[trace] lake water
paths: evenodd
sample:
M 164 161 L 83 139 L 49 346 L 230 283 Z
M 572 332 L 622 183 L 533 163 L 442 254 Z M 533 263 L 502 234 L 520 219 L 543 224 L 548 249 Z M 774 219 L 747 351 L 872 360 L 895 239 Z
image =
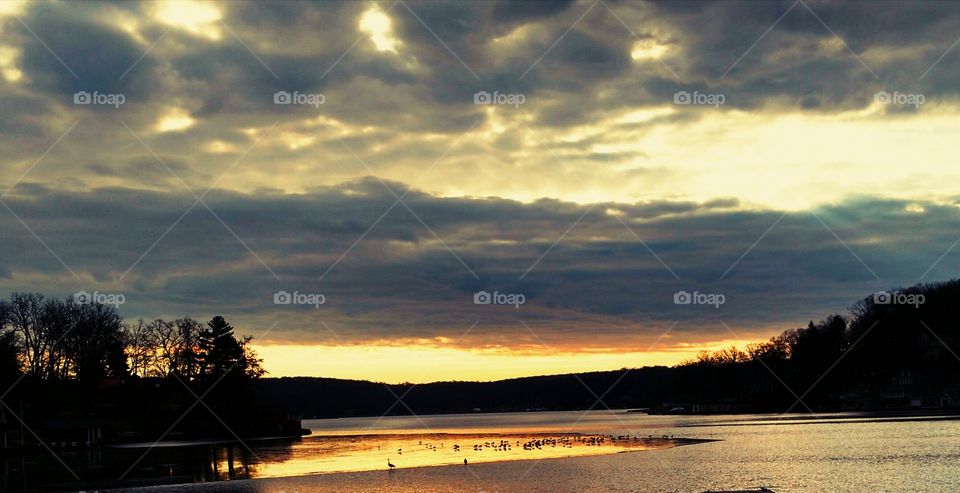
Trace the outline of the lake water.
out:
M 960 420 L 952 416 L 897 418 L 849 414 L 819 415 L 655 416 L 619 411 L 551 412 L 344 419 L 303 421 L 314 434 L 297 441 L 196 445 L 152 450 L 131 472 L 125 481 L 197 483 L 149 488 L 156 491 L 345 492 L 499 491 L 504 492 L 693 492 L 766 486 L 777 492 L 960 492 Z M 146 451 L 134 448 L 111 452 L 125 456 L 111 459 L 127 466 Z M 387 460 L 398 467 L 388 472 Z

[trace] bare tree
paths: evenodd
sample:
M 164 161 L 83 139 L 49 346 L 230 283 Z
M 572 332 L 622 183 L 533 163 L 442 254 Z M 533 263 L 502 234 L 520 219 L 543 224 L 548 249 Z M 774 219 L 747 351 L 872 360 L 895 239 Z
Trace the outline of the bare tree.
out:
M 199 367 L 197 355 L 199 350 L 197 346 L 197 338 L 201 328 L 200 323 L 190 318 L 182 318 L 175 321 L 167 321 L 163 319 L 157 319 L 147 322 L 141 319 L 137 323 L 127 327 L 125 340 L 127 357 L 132 371 L 141 376 L 166 377 L 174 373 L 188 380 L 195 378 Z
M 153 366 L 155 373 L 159 376 L 166 376 L 177 372 L 179 360 L 184 347 L 184 340 L 174 322 L 168 322 L 161 319 L 156 319 L 148 324 L 148 332 L 152 341 L 152 345 L 156 353 L 156 357 L 153 362 Z
M 139 319 L 135 324 L 126 324 L 125 329 L 125 338 L 126 352 L 128 359 L 131 373 L 143 377 L 151 376 L 157 355 L 148 326 L 143 319 Z
M 114 307 L 97 304 L 77 304 L 70 300 L 48 299 L 39 294 L 13 293 L 4 308 L 10 329 L 16 336 L 16 343 L 20 350 L 22 362 L 28 374 L 44 380 L 86 377 L 92 380 L 105 376 L 124 376 L 127 372 L 127 367 L 121 320 Z
M 201 323 L 191 318 L 187 317 L 176 320 L 176 325 L 181 338 L 183 342 L 182 347 L 177 360 L 177 370 L 180 375 L 189 380 L 196 379 L 199 374 L 199 366 L 198 355 L 200 351 L 199 344 L 199 335 L 202 328 Z
M 42 378 L 46 377 L 45 373 L 49 367 L 47 362 L 49 346 L 52 342 L 48 337 L 47 328 L 44 324 L 44 298 L 41 294 L 13 293 L 8 304 L 8 319 L 13 331 L 17 332 L 23 352 L 24 365 L 27 373 Z

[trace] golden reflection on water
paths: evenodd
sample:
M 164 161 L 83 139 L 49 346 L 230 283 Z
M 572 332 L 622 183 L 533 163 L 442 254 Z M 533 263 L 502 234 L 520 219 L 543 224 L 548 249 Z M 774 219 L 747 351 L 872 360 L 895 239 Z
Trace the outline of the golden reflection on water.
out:
M 418 434 L 306 437 L 280 460 L 263 457 L 264 461 L 253 466 L 255 477 L 280 477 L 322 473 L 379 470 L 389 469 L 388 461 L 398 468 L 464 464 L 464 458 L 470 464 L 490 462 L 598 455 L 671 447 L 684 444 L 680 441 L 664 438 L 616 438 L 605 435 L 555 434 L 488 434 Z

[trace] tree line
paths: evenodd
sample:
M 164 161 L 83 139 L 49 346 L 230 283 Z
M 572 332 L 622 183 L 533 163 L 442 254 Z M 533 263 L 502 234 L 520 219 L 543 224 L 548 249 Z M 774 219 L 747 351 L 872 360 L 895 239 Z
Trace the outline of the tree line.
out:
M 186 381 L 200 381 L 231 376 L 238 378 L 257 378 L 266 373 L 251 345 L 252 336 L 237 337 L 232 326 L 219 314 L 205 324 L 188 317 L 171 321 L 160 319 L 125 322 L 113 306 L 96 303 L 79 303 L 71 299 L 48 298 L 38 293 L 14 293 L 6 300 L 0 300 L 0 375 L 6 380 L 23 376 L 46 382 L 71 380 L 90 383 L 106 378 L 155 377 L 162 378 L 176 376 Z
M 713 352 L 702 352 L 695 358 L 680 365 L 678 369 L 701 378 L 695 395 L 730 398 L 743 402 L 798 401 L 789 391 L 799 394 L 809 393 L 803 400 L 805 405 L 823 404 L 828 407 L 852 406 L 857 399 L 862 407 L 893 406 L 913 400 L 920 406 L 936 406 L 942 393 L 960 394 L 960 279 L 946 282 L 923 284 L 870 295 L 854 302 L 848 314 L 832 314 L 819 321 L 810 321 L 806 327 L 787 330 L 763 342 L 749 345 L 743 351 L 735 347 Z

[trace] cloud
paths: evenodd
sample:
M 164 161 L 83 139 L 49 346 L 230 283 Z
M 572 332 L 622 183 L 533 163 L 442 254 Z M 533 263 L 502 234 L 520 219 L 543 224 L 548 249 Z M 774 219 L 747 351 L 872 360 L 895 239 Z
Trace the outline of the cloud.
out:
M 31 186 L 4 200 L 81 279 L 77 282 L 9 212 L 0 217 L 6 239 L 0 247 L 9 287 L 64 295 L 77 289 L 123 290 L 130 304 L 122 309 L 128 317 L 228 314 L 250 332 L 281 321 L 270 337 L 276 341 L 323 342 L 331 337 L 319 321 L 337 326 L 339 336 L 352 342 L 443 337 L 455 340 L 474 321 L 481 320 L 485 330 L 472 335 L 468 344 L 484 347 L 506 344 L 511 334 L 529 338 L 522 320 L 550 345 L 620 347 L 648 344 L 674 322 L 676 343 L 727 337 L 720 320 L 743 327 L 744 334 L 770 334 L 847 307 L 856 298 L 882 288 L 913 283 L 950 247 L 959 217 L 955 207 L 863 198 L 805 213 L 747 212 L 729 208 L 733 201 L 696 204 L 671 202 L 578 204 L 547 200 L 527 204 L 501 199 L 443 198 L 413 190 L 404 199 L 412 214 L 378 181 L 370 179 L 300 194 L 211 192 L 205 199 L 213 213 L 200 204 L 180 219 L 195 201 L 190 195 L 120 189 L 68 192 Z M 327 301 L 321 308 L 273 305 L 273 292 L 324 293 Z M 680 291 L 724 294 L 727 303 L 720 307 L 674 305 L 673 294 Z M 521 308 L 473 304 L 474 292 L 522 293 L 527 301 Z M 950 278 L 956 256 L 947 256 L 925 277 L 929 280 Z M 386 183 L 392 190 L 406 190 L 402 183 Z
M 628 202 L 650 198 L 703 201 L 734 195 L 745 204 L 795 208 L 845 198 L 847 189 L 876 190 L 879 195 L 941 200 L 957 191 L 947 189 L 935 198 L 924 185 L 907 186 L 897 163 L 908 157 L 926 162 L 934 177 L 956 173 L 937 135 L 952 133 L 957 110 L 955 84 L 960 62 L 948 53 L 948 37 L 960 18 L 940 5 L 874 7 L 868 4 L 795 3 L 581 3 L 573 2 L 376 4 L 356 2 L 284 3 L 233 2 L 214 6 L 223 23 L 207 22 L 217 37 L 165 22 L 149 4 L 125 5 L 108 3 L 26 4 L 20 17 L 33 33 L 10 16 L 0 18 L 0 73 L 19 71 L 21 79 L 0 79 L 0 151 L 4 157 L 0 183 L 10 188 L 40 155 L 45 157 L 26 177 L 32 183 L 83 188 L 110 186 L 181 191 L 182 182 L 202 191 L 230 169 L 217 185 L 248 194 L 262 187 L 295 193 L 371 175 L 406 182 L 445 196 L 500 196 L 527 201 L 548 197 L 585 203 L 605 198 Z M 813 132 L 824 153 L 805 159 L 811 171 L 800 176 L 783 144 L 766 134 L 775 127 L 781 140 L 801 128 Z M 360 26 L 362 16 L 373 8 L 389 19 L 397 49 L 381 51 Z M 127 100 L 121 107 L 72 104 L 76 90 L 122 93 Z M 676 91 L 724 94 L 725 103 L 717 108 L 672 104 Z M 876 91 L 919 93 L 927 100 L 922 107 L 874 104 Z M 473 94 L 482 91 L 524 95 L 525 103 L 517 107 L 474 104 Z M 147 163 L 155 154 L 180 177 L 137 172 L 123 163 Z M 757 166 L 771 166 L 791 183 L 767 188 L 754 184 Z M 323 96 L 323 105 L 274 104 L 277 91 Z M 180 114 L 192 125 L 160 133 L 163 116 Z M 874 152 L 849 145 L 866 133 L 875 135 Z M 884 184 L 864 177 L 869 166 L 888 170 Z M 656 56 L 633 58 L 638 42 L 657 47 Z M 79 125 L 45 156 L 44 152 L 77 121 Z M 744 151 L 737 137 L 750 142 L 750 152 Z
M 123 74 L 137 62 L 143 52 L 129 36 L 115 26 L 95 20 L 106 9 L 101 6 L 85 9 L 74 4 L 59 8 L 49 4 L 32 4 L 24 25 L 12 20 L 5 20 L 12 29 L 4 29 L 4 33 L 15 36 L 22 51 L 19 60 L 21 68 L 33 89 L 60 95 L 65 99 L 77 91 L 125 94 L 132 99 L 145 99 L 157 92 L 153 82 L 163 79 L 155 72 L 156 67 L 152 58 L 141 59 L 136 71 L 130 71 L 125 78 Z

